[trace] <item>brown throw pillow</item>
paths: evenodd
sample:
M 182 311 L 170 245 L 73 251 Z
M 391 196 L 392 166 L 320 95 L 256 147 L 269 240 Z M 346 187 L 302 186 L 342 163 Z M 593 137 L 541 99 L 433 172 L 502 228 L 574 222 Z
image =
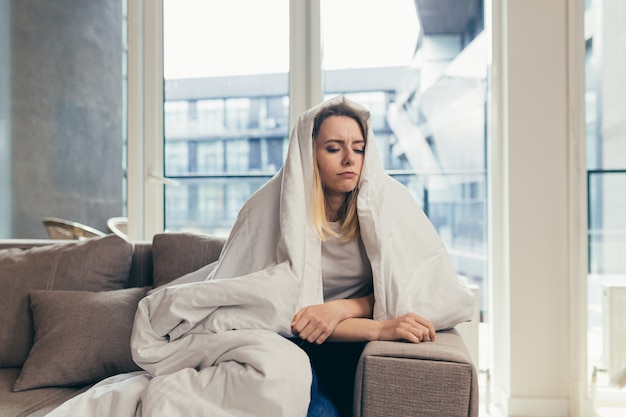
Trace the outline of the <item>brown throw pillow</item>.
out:
M 0 310 L 0 367 L 21 367 L 32 346 L 33 340 L 33 328 L 28 296 L 29 292 L 36 289 L 62 290 L 102 291 L 126 288 L 132 257 L 133 248 L 132 244 L 115 235 L 104 236 L 80 241 L 47 245 L 24 250 L 15 248 L 0 250 L 0 292 L 3 306 Z
M 155 288 L 168 283 L 173 280 L 191 272 L 196 271 L 218 259 L 226 239 L 227 238 L 200 234 L 184 233 L 163 233 L 154 236 L 152 245 L 153 261 L 153 279 Z
M 139 370 L 138 366 L 133 362 L 130 347 L 130 340 L 134 318 L 138 302 L 146 294 L 148 287 L 101 292 L 32 290 L 30 297 L 35 329 L 35 342 L 13 387 L 14 392 L 35 388 L 57 386 L 79 386 L 98 381 L 112 375 Z

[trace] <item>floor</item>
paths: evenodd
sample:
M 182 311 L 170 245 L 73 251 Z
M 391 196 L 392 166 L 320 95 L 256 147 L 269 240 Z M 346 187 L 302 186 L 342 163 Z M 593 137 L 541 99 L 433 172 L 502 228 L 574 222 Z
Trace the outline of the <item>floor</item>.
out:
M 626 417 L 626 387 L 620 389 L 610 384 L 609 379 L 609 375 L 605 372 L 600 371 L 597 374 L 594 398 L 595 398 L 596 407 L 594 415 L 588 417 Z M 479 366 L 482 370 L 479 374 L 480 402 L 479 417 L 509 417 L 491 403 L 488 407 L 486 403 L 490 398 L 486 395 L 487 383 L 487 374 L 484 369 L 489 362 L 488 359 L 486 346 L 479 347 Z M 588 347 L 589 363 L 600 368 L 602 355 L 602 344 L 590 342 Z M 600 323 L 593 323 L 590 327 L 588 339 L 592 341 L 603 341 L 602 326 Z M 479 341 L 481 344 L 488 341 L 488 328 L 483 322 L 479 327 Z M 589 369 L 591 375 L 593 367 Z
M 594 417 L 622 417 L 626 416 L 626 408 L 624 407 L 601 407 L 603 408 L 598 408 Z

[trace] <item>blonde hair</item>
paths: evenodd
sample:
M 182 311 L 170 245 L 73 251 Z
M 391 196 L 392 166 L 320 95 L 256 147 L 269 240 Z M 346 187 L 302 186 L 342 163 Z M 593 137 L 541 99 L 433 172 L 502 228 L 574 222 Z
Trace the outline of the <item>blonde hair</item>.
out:
M 325 200 L 324 189 L 315 155 L 316 143 L 316 139 L 323 121 L 332 116 L 344 116 L 349 117 L 356 121 L 364 138 L 366 138 L 365 123 L 355 110 L 344 104 L 337 104 L 322 109 L 315 118 L 314 123 L 312 136 L 313 140 L 313 187 L 311 199 L 312 209 L 312 221 L 314 229 L 323 241 L 326 241 L 328 235 L 339 238 L 343 241 L 349 241 L 359 233 L 359 222 L 357 208 L 358 186 L 353 190 L 347 193 L 343 203 L 338 212 L 338 216 L 342 223 L 338 234 L 331 227 L 326 215 L 326 204 Z

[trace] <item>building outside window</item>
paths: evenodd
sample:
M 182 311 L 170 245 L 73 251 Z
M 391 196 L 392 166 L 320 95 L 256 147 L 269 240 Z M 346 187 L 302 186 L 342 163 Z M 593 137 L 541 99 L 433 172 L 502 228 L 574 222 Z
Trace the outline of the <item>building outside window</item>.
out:
M 321 1 L 323 99 L 343 94 L 367 107 L 371 113 L 376 142 L 385 170 L 408 188 L 425 211 L 446 244 L 459 274 L 480 288 L 480 312 L 486 322 L 488 314 L 487 240 L 487 203 L 486 184 L 488 169 L 486 158 L 487 136 L 486 112 L 488 91 L 487 72 L 488 63 L 483 0 L 466 0 L 465 7 L 451 9 L 441 3 L 422 1 L 360 1 Z M 165 177 L 177 183 L 165 187 L 165 230 L 228 234 L 244 201 L 281 168 L 288 145 L 290 104 L 289 49 L 279 37 L 289 37 L 288 2 L 283 0 L 257 2 L 233 1 L 226 8 L 222 2 L 164 1 L 164 132 Z M 252 7 L 263 19 L 242 22 L 241 9 Z M 346 21 L 355 23 L 350 31 L 344 31 Z M 251 25 L 244 33 L 240 27 Z

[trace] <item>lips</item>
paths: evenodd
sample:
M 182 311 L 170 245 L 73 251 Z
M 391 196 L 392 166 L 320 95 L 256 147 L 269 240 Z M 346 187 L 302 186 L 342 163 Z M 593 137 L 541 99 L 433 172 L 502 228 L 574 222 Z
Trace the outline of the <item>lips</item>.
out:
M 339 173 L 338 175 L 345 178 L 353 178 L 357 176 L 357 174 L 353 172 L 341 172 L 343 173 Z

